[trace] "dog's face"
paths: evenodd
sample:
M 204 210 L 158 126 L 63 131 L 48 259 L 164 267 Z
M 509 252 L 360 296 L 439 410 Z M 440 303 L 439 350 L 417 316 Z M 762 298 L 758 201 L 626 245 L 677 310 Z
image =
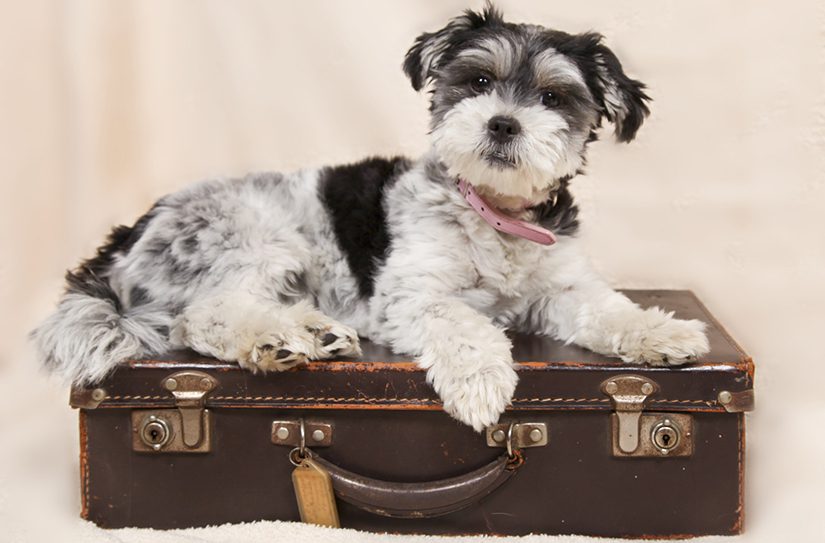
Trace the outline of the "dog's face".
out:
M 482 14 L 468 11 L 437 32 L 422 34 L 405 57 L 404 68 L 416 90 L 432 82 L 431 129 L 435 151 L 451 175 L 463 177 L 483 193 L 505 207 L 515 208 L 542 201 L 565 178 L 575 175 L 582 166 L 587 143 L 593 140 L 603 117 L 613 122 L 619 141 L 630 141 L 648 113 L 643 83 L 627 78 L 616 56 L 601 43 L 601 36 L 593 33 L 574 35 L 537 26 L 506 23 L 494 8 L 488 7 Z

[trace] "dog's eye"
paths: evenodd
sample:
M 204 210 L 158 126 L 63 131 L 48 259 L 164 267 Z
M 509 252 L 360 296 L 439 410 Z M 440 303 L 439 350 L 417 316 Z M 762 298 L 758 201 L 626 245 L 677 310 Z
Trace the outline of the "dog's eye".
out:
M 489 88 L 491 84 L 491 78 L 482 75 L 475 78 L 471 81 L 470 85 L 473 90 L 478 93 L 486 92 Z
M 541 96 L 541 102 L 544 106 L 549 108 L 553 108 L 557 107 L 560 103 L 560 99 L 558 95 L 551 91 L 544 91 Z

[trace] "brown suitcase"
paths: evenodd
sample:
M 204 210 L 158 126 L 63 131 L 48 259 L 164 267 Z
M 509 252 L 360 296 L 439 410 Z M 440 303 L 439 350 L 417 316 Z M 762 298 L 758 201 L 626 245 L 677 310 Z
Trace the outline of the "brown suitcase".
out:
M 692 294 L 686 291 L 627 291 L 628 296 L 644 306 L 657 305 L 675 311 L 677 317 L 706 321 L 712 352 L 697 363 L 675 368 L 636 366 L 544 338 L 514 337 L 514 358 L 520 362 L 520 380 L 512 405 L 498 424 L 480 435 L 445 415 L 422 370 L 406 358 L 365 342 L 363 360 L 313 363 L 287 372 L 262 376 L 240 370 L 238 366 L 185 353 L 125 364 L 97 389 L 73 389 L 70 404 L 80 410 L 82 516 L 104 527 L 176 528 L 265 519 L 300 520 L 292 478 L 293 460 L 309 457 L 331 475 L 341 526 L 373 531 L 444 534 L 574 534 L 633 537 L 671 537 L 742 532 L 745 413 L 753 407 L 753 363 Z M 318 514 L 317 494 L 310 493 L 305 507 Z

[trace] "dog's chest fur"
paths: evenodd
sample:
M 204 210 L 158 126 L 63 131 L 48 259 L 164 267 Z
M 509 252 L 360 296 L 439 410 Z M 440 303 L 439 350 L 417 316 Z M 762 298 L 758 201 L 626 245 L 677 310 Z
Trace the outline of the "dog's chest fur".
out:
M 476 282 L 477 288 L 497 297 L 499 301 L 522 297 L 535 281 L 536 270 L 540 269 L 545 256 L 542 251 L 547 249 L 528 241 L 500 234 L 493 229 L 472 211 L 464 213 L 475 215 L 467 219 L 479 223 L 470 238 L 467 252 L 477 278 Z
M 534 291 L 552 249 L 526 240 L 497 232 L 465 202 L 449 181 L 433 174 L 433 169 L 424 162 L 418 164 L 398 179 L 386 194 L 387 223 L 392 239 L 385 267 L 381 268 L 379 280 L 389 289 L 428 277 L 441 284 L 433 287 L 462 300 L 472 307 L 492 316 L 509 310 Z

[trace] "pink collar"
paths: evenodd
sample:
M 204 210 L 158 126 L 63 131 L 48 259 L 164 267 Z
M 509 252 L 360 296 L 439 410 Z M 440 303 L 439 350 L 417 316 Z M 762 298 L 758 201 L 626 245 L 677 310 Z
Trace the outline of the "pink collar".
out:
M 498 231 L 519 237 L 544 245 L 553 245 L 556 241 L 556 237 L 551 231 L 525 221 L 514 219 L 506 216 L 479 196 L 472 185 L 461 178 L 457 178 L 456 184 L 459 191 L 472 208 L 491 226 Z

